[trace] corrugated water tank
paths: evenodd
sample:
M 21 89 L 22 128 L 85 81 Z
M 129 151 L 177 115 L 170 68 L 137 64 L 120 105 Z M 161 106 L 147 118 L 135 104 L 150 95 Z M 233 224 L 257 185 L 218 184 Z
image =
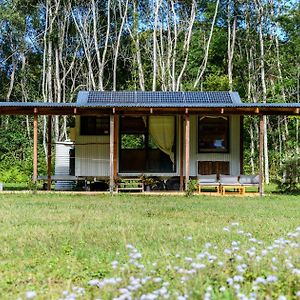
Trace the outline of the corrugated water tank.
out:
M 58 176 L 67 176 L 71 175 L 70 172 L 70 160 L 75 159 L 71 157 L 70 158 L 70 154 L 74 153 L 74 143 L 70 141 L 67 141 L 63 142 L 57 142 L 56 145 L 56 149 L 55 154 L 56 152 L 55 161 L 55 175 Z M 75 182 L 70 180 L 71 181 L 56 181 L 55 186 L 55 190 L 67 191 L 72 190 L 73 190 L 75 186 Z

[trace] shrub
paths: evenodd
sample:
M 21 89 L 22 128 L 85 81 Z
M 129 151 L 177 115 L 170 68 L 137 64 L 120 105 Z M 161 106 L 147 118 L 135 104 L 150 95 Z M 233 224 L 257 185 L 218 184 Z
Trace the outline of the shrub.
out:
M 28 175 L 21 170 L 18 166 L 13 166 L 7 169 L 1 168 L 0 175 L 0 180 L 1 182 L 10 183 L 23 183 L 28 181 Z
M 299 192 L 300 190 L 299 184 L 300 180 L 300 156 L 298 157 L 293 157 L 285 161 L 283 165 L 280 170 L 280 175 L 282 176 L 277 179 L 277 183 L 278 189 L 282 192 L 288 193 L 292 193 Z

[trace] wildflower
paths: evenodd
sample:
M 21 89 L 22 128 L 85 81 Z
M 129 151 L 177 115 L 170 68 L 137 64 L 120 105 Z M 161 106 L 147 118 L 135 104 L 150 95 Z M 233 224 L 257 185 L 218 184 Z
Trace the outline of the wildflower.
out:
M 296 268 L 292 270 L 292 273 L 296 275 L 300 275 L 300 269 L 296 269 Z
M 206 254 L 205 253 L 201 253 L 197 255 L 197 259 L 200 260 L 204 258 L 205 258 Z
M 207 249 L 211 247 L 213 245 L 211 243 L 207 243 L 203 246 L 206 248 L 207 248 Z
M 262 257 L 261 259 L 261 256 L 256 256 L 256 260 L 257 262 L 261 261 Z
M 233 278 L 234 281 L 237 282 L 243 282 L 244 280 L 243 276 L 237 275 L 236 274 Z
M 206 265 L 205 264 L 193 263 L 191 265 L 192 268 L 197 269 L 202 269 L 206 267 Z
M 272 265 L 271 267 L 273 271 L 277 271 L 278 268 L 276 266 Z
M 88 284 L 92 286 L 98 286 L 100 282 L 98 279 L 93 279 L 89 281 Z
M 74 286 L 73 289 L 72 287 L 73 292 L 77 293 L 78 296 L 83 296 L 85 293 L 85 289 L 81 287 Z
M 37 295 L 38 294 L 34 291 L 27 291 L 25 295 L 27 299 L 32 299 L 36 297 Z
M 228 285 L 232 285 L 233 283 L 233 279 L 232 278 L 228 278 L 226 281 Z
M 225 249 L 224 252 L 224 254 L 230 255 L 232 252 L 231 250 L 227 249 Z
M 237 296 L 240 300 L 248 300 L 248 297 L 241 293 L 238 293 Z
M 282 295 L 281 294 L 278 298 L 278 300 L 286 300 L 287 299 L 286 296 Z
M 266 281 L 271 283 L 272 282 L 276 282 L 277 280 L 277 276 L 273 275 L 269 275 L 266 280 L 268 280 Z
M 223 285 L 222 287 L 220 287 L 219 291 L 222 292 L 222 293 L 226 291 L 226 289 Z
M 240 265 L 236 266 L 236 269 L 238 273 L 244 273 L 245 272 L 245 268 L 244 265 Z
M 238 222 L 235 222 L 231 223 L 231 226 L 239 226 L 239 223 Z
M 300 290 L 296 292 L 296 296 L 299 297 L 300 297 Z
M 194 260 L 190 257 L 186 257 L 184 258 L 186 262 L 192 262 Z
M 223 230 L 223 231 L 228 232 L 230 232 L 230 229 L 228 227 L 224 227 Z
M 257 277 L 255 281 L 255 283 L 260 284 L 265 284 L 266 282 L 265 278 L 259 277 Z
M 243 257 L 239 255 L 235 255 L 235 259 L 238 261 L 242 261 L 243 259 Z
M 191 241 L 193 239 L 192 236 L 188 236 L 186 239 L 186 240 Z
M 211 262 L 215 261 L 217 258 L 216 256 L 212 255 L 211 254 L 208 258 L 208 261 Z

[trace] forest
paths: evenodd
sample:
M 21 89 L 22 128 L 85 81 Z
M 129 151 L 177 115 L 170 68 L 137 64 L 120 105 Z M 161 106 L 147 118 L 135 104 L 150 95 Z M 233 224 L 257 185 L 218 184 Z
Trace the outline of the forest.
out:
M 0 101 L 40 102 L 75 102 L 79 90 L 87 90 L 198 91 L 238 91 L 243 102 L 300 102 L 300 2 L 291 0 L 141 0 L 0 0 Z M 11 181 L 20 182 L 30 180 L 32 172 L 32 117 L 2 116 L 0 122 L 0 181 Z M 284 162 L 299 153 L 299 117 L 267 116 L 267 136 L 264 147 L 265 179 L 267 183 L 278 175 L 278 170 Z M 245 173 L 255 173 L 258 168 L 258 117 L 246 117 L 244 121 Z M 68 138 L 68 127 L 74 120 L 70 117 L 55 117 L 53 121 L 54 140 L 60 141 Z M 40 171 L 45 167 L 47 149 L 46 138 L 47 132 L 46 117 L 39 119 Z

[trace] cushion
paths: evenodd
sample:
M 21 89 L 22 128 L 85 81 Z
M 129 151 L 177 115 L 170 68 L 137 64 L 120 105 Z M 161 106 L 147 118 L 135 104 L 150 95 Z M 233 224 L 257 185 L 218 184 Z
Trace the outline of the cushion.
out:
M 198 177 L 198 181 L 199 185 L 201 183 L 217 183 L 217 175 L 215 174 L 211 174 L 213 175 L 199 175 Z
M 240 175 L 239 182 L 242 184 L 259 184 L 259 175 Z
M 231 184 L 236 185 L 234 184 L 238 185 L 240 184 L 238 180 L 238 176 L 226 175 L 220 175 L 220 183 L 224 185 L 228 184 L 231 185 Z

